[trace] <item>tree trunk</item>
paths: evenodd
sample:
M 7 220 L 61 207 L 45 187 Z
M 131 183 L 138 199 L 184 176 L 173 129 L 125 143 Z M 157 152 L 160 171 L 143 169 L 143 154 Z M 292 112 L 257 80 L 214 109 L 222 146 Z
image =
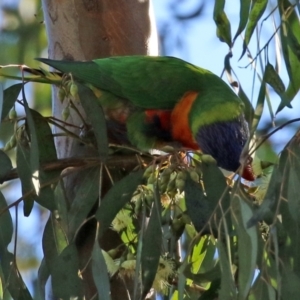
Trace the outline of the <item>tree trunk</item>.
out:
M 155 25 L 150 2 L 146 0 L 80 0 L 76 1 L 66 0 L 42 0 L 44 15 L 48 38 L 48 48 L 49 58 L 53 59 L 76 60 L 91 60 L 97 58 L 121 55 L 158 55 L 158 49 Z M 81 156 L 85 157 L 97 154 L 93 149 L 83 146 L 71 137 L 60 137 L 55 140 L 59 158 L 76 157 Z M 89 259 L 94 240 L 94 223 L 90 222 L 84 229 L 83 238 L 79 235 L 78 249 L 83 264 Z M 81 180 L 80 172 L 65 179 L 66 194 L 70 202 L 74 197 L 77 184 Z M 111 282 L 112 299 L 126 299 L 126 291 L 122 282 L 117 278 Z M 85 295 L 86 299 L 93 297 L 96 293 L 91 274 L 89 270 L 84 273 Z M 53 86 L 53 115 L 59 119 L 67 101 L 61 103 L 56 96 L 57 88 Z M 119 242 L 118 235 L 108 231 L 101 241 L 101 247 L 105 249 Z M 82 122 L 78 114 L 71 111 L 68 122 L 79 127 L 73 130 L 78 136 Z M 104 178 L 102 196 L 110 188 L 109 180 Z M 77 108 L 83 117 L 84 113 L 79 102 Z

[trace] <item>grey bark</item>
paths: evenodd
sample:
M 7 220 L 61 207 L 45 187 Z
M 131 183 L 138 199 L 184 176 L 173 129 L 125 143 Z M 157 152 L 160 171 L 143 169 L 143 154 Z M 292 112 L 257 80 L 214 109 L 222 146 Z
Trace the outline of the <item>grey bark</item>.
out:
M 97 58 L 120 55 L 132 55 L 136 54 L 147 55 L 157 55 L 158 49 L 154 18 L 151 11 L 151 5 L 148 0 L 42 0 L 45 21 L 48 39 L 48 50 L 49 58 L 54 59 L 79 60 L 89 60 Z M 56 143 L 58 157 L 63 158 L 96 155 L 95 151 L 83 146 L 71 137 L 58 137 Z M 70 201 L 74 196 L 76 189 L 76 185 L 80 180 L 80 173 L 70 177 L 65 181 L 67 196 Z M 126 299 L 126 291 L 123 283 L 116 279 L 112 284 L 112 299 Z M 67 102 L 61 103 L 56 96 L 57 88 L 53 87 L 53 115 L 61 119 L 61 113 Z M 79 249 L 80 254 L 85 260 L 89 256 L 93 242 L 93 234 L 86 238 L 86 244 Z M 90 299 L 95 293 L 91 275 L 88 271 L 85 279 L 86 299 Z M 82 121 L 72 110 L 68 122 L 80 127 Z M 117 237 L 108 233 L 102 242 L 103 246 L 116 243 Z M 79 102 L 76 107 L 84 117 L 84 112 Z M 81 130 L 77 129 L 73 131 L 77 134 Z

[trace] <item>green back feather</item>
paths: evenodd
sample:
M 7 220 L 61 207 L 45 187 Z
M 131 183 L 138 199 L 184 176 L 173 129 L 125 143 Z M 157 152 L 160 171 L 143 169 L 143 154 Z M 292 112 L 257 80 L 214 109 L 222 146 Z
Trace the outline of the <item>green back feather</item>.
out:
M 46 59 L 37 59 L 47 64 L 64 73 L 71 73 L 74 77 L 87 83 L 93 84 L 97 88 L 109 91 L 118 96 L 129 99 L 136 105 L 145 108 L 172 108 L 184 93 L 189 90 L 201 91 L 206 89 L 207 82 L 212 86 L 217 84 L 226 85 L 220 78 L 205 69 L 199 68 L 179 59 L 170 57 L 132 56 L 124 56 L 122 57 L 114 57 L 99 59 L 87 62 L 62 61 L 58 61 Z
M 243 106 L 242 102 L 224 81 L 209 71 L 195 66 L 177 58 L 169 57 L 133 56 L 124 56 L 99 59 L 87 62 L 59 61 L 44 59 L 37 59 L 64 73 L 71 73 L 74 78 L 93 85 L 97 88 L 111 93 L 121 98 L 126 99 L 131 102 L 134 106 L 144 109 L 172 109 L 187 91 L 194 91 L 199 92 L 199 96 L 194 103 L 191 109 L 189 119 L 192 131 L 195 135 L 200 126 L 218 121 L 225 121 L 230 120 L 238 116 L 243 111 Z

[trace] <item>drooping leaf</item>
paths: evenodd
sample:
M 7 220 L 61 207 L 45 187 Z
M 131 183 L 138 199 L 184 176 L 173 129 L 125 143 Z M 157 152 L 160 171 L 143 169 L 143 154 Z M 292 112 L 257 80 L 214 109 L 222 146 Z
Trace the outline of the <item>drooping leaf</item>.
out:
M 260 276 L 256 281 L 254 285 L 248 298 L 250 300 L 258 300 L 263 299 L 276 300 L 276 292 L 272 285 L 262 278 Z
M 193 224 L 198 232 L 205 229 L 207 225 L 207 222 L 212 212 L 210 207 L 209 202 L 202 189 L 200 185 L 194 181 L 188 176 L 185 182 L 185 189 L 184 187 L 186 205 L 188 214 Z
M 232 300 L 237 299 L 237 293 L 234 279 L 232 269 L 231 261 L 229 261 L 230 256 L 231 255 L 226 252 L 231 250 L 229 249 L 225 249 L 227 248 L 221 240 L 218 240 L 217 243 L 219 257 L 221 272 L 221 287 L 218 295 L 220 299 L 228 300 Z
M 8 88 L 4 90 L 3 101 L 2 114 L 0 115 L 1 117 L 1 121 L 6 117 L 13 106 L 21 90 L 23 84 L 22 83 L 18 83 L 18 84 L 13 85 Z
M 29 291 L 23 280 L 15 262 L 15 258 L 13 254 L 7 251 L 4 251 L 1 255 L 1 264 L 4 277 L 6 285 L 6 287 L 13 299 L 24 300 L 33 300 Z
M 3 85 L 0 81 L 0 116 L 2 116 L 3 105 L 4 99 Z
M 78 253 L 75 244 L 69 244 L 60 254 L 59 256 L 54 259 L 52 268 L 51 269 L 51 274 L 53 294 L 57 297 L 64 299 L 81 298 L 82 294 L 82 282 L 78 275 L 79 269 L 79 262 Z
M 162 243 L 161 212 L 161 207 L 160 196 L 158 191 L 158 187 L 155 185 L 154 197 L 155 197 L 154 203 L 152 208 L 150 218 L 146 230 L 145 234 L 143 235 L 142 254 L 141 260 L 142 282 L 142 297 L 144 298 L 147 294 L 151 288 L 155 278 L 158 267 L 160 257 L 162 249 L 161 248 Z
M 61 179 L 59 183 L 57 185 L 54 192 L 55 200 L 56 205 L 57 209 L 55 212 L 55 216 L 59 221 L 61 227 L 64 232 L 66 233 L 70 230 L 69 229 L 68 210 L 69 208 L 64 185 L 64 181 Z
M 38 291 L 37 289 L 38 299 L 46 299 L 46 286 L 50 273 L 49 268 L 48 268 L 44 258 L 43 258 L 38 271 Z
M 99 174 L 100 176 L 99 168 L 94 168 L 86 171 L 87 172 L 82 172 L 81 178 L 81 182 L 78 184 L 78 188 L 74 199 L 72 203 L 68 214 L 69 230 L 69 235 L 71 239 L 73 236 L 83 222 L 87 217 L 92 208 L 95 204 L 99 195 Z
M 56 151 L 54 140 L 51 129 L 46 119 L 41 114 L 36 111 L 30 109 L 31 116 L 35 127 L 36 140 L 38 144 L 39 166 L 43 166 L 41 165 L 48 162 L 53 162 L 57 160 L 57 156 Z M 41 186 L 39 189 L 38 198 L 37 196 L 36 200 L 39 204 L 47 208 L 51 211 L 55 210 L 57 208 L 56 206 L 54 194 L 55 183 L 54 180 L 59 178 L 60 171 L 56 171 L 46 172 L 40 167 L 38 171 L 39 175 L 39 181 L 38 181 Z M 33 148 L 34 146 L 31 141 L 30 156 L 30 162 L 32 158 L 32 156 L 36 152 Z M 32 165 L 31 166 L 31 170 L 33 170 Z
M 300 203 L 299 195 L 300 191 L 300 176 L 298 170 L 300 166 L 300 131 L 298 131 L 284 149 L 280 158 L 279 165 L 282 175 L 282 179 L 277 197 L 280 201 L 280 207 L 279 212 L 281 215 L 283 228 L 285 233 L 284 237 L 285 241 L 284 247 L 279 247 L 279 255 L 281 260 L 287 268 L 294 272 L 296 276 L 300 277 L 300 261 L 298 248 L 300 250 L 300 215 L 299 211 Z
M 29 216 L 33 206 L 35 198 L 37 197 L 35 192 L 31 177 L 32 176 L 31 172 L 30 163 L 30 147 L 26 139 L 24 141 L 21 135 L 17 143 L 17 150 L 16 165 L 19 178 L 20 178 L 22 191 L 22 195 L 27 195 L 26 199 L 24 200 L 24 204 L 23 208 L 25 216 Z
M 99 237 L 104 233 L 104 232 L 110 225 L 116 215 L 131 198 L 133 193 L 141 182 L 143 176 L 144 170 L 139 170 L 139 171 L 131 173 L 116 183 L 108 192 L 102 200 L 100 206 L 97 211 L 95 216 L 100 223 Z
M 213 18 L 217 26 L 217 35 L 219 39 L 223 42 L 227 43 L 227 45 L 231 48 L 232 43 L 231 32 L 231 28 L 230 23 L 224 10 L 225 2 L 225 0 L 216 0 L 215 2 Z
M 0 254 L 1 256 L 3 252 L 5 252 L 8 245 L 11 241 L 13 233 L 13 225 L 11 216 L 9 210 L 8 210 L 0 214 Z M 2 193 L 0 191 L 0 211 L 1 211 L 7 208 L 7 203 Z
M 267 6 L 268 2 L 268 0 L 254 0 L 256 1 L 252 1 L 251 9 L 246 29 L 244 41 L 242 54 L 240 58 L 241 59 L 245 53 L 247 49 L 247 47 L 249 43 L 255 28 L 257 25 L 259 20 L 263 14 Z
M 62 251 L 67 247 L 69 243 L 66 231 L 63 224 L 61 224 L 60 219 L 55 217 L 54 215 L 50 215 L 45 227 L 42 239 L 42 245 L 44 254 L 44 258 L 47 266 L 51 273 L 52 268 L 54 265 L 55 260 Z
M 1 149 L 0 152 L 0 179 L 1 181 L 1 177 L 5 176 L 8 172 L 10 172 L 12 168 L 12 164 L 10 159 Z
M 261 118 L 263 111 L 265 102 L 266 90 L 266 85 L 264 80 L 262 80 L 259 92 L 257 103 L 255 108 L 253 120 L 250 129 L 251 127 L 251 133 L 253 134 L 255 132 Z
M 240 0 L 240 19 L 238 28 L 233 40 L 235 41 L 235 40 L 242 32 L 245 28 L 248 21 L 249 14 L 250 8 L 251 0 Z
M 249 227 L 256 225 L 258 221 L 259 222 L 263 220 L 268 224 L 272 224 L 274 220 L 275 216 L 275 211 L 277 206 L 280 199 L 280 190 L 282 179 L 282 173 L 279 167 L 275 165 L 269 184 L 266 194 L 262 203 L 259 207 L 254 213 L 253 215 L 248 222 L 247 225 Z
M 207 224 L 213 213 L 216 213 L 217 218 L 213 220 L 219 222 L 223 216 L 223 212 L 226 212 L 230 205 L 230 199 L 229 194 L 224 176 L 214 161 L 206 161 L 201 163 L 201 168 L 203 175 L 203 187 L 194 181 L 188 175 L 185 185 L 185 195 L 187 211 L 197 231 L 207 232 L 208 229 Z M 219 226 L 215 222 L 212 227 L 214 231 Z M 222 210 L 218 209 L 222 206 Z
M 107 159 L 108 153 L 108 142 L 105 116 L 101 107 L 98 103 L 98 101 L 94 93 L 87 87 L 81 84 L 78 84 L 78 91 L 81 103 L 86 113 L 88 121 L 90 121 L 93 128 L 97 144 L 98 150 L 100 157 L 103 162 Z
M 245 106 L 244 112 L 245 118 L 248 124 L 252 124 L 253 119 L 254 115 L 254 109 L 252 104 L 248 97 L 244 91 L 241 85 L 242 84 L 239 84 L 239 88 L 238 93 L 239 98 L 242 100 Z
M 282 291 L 281 298 L 284 299 L 296 299 L 299 297 L 299 293 L 300 279 L 299 274 L 297 274 L 291 270 L 288 266 L 285 266 L 282 271 Z
M 252 227 L 248 228 L 247 223 L 253 214 L 250 205 L 242 198 L 246 197 L 244 192 L 237 186 L 233 194 L 231 204 L 231 208 L 233 223 L 237 233 L 238 247 L 238 258 L 239 256 L 238 265 L 239 270 L 238 277 L 238 289 L 239 291 L 238 296 L 240 300 L 246 299 L 251 287 L 254 276 L 257 259 L 258 251 L 258 240 L 257 231 L 256 227 Z
M 279 75 L 276 71 L 274 67 L 268 62 L 265 68 L 265 72 L 264 77 L 265 82 L 269 84 L 274 90 L 278 95 L 282 95 L 285 91 L 285 87 L 283 82 Z
M 283 55 L 290 81 L 288 86 L 285 92 L 281 96 L 281 102 L 276 112 L 276 113 L 280 112 L 285 106 L 292 108 L 290 102 L 291 102 L 299 90 L 300 86 L 300 74 L 299 70 L 300 66 L 300 28 L 299 19 L 294 6 L 287 0 L 279 0 L 278 5 L 281 18 L 281 28 L 280 32 L 281 44 L 283 52 Z
M 39 166 L 40 168 L 39 159 L 39 145 L 36 131 L 36 127 L 33 118 L 32 114 L 32 110 L 29 108 L 28 103 L 25 96 L 24 88 L 23 86 L 22 93 L 24 106 L 26 117 L 26 124 L 28 128 L 29 133 L 28 131 L 31 146 L 30 147 L 30 164 L 31 176 L 33 184 L 36 194 L 40 193 L 39 192 L 40 187 L 39 178 Z
M 94 245 L 92 253 L 92 270 L 94 282 L 96 286 L 98 293 L 98 297 L 101 299 L 106 300 L 110 300 L 111 298 L 110 286 L 108 273 L 107 268 L 103 254 L 101 249 L 98 244 L 97 241 Z
M 203 176 L 203 180 L 205 191 L 207 195 L 211 210 L 215 210 L 218 205 L 218 208 L 216 211 L 217 221 L 224 217 L 223 213 L 226 213 L 230 206 L 230 196 L 226 180 L 223 174 L 220 170 L 215 163 L 203 162 L 202 164 Z M 221 211 L 219 208 L 222 208 Z

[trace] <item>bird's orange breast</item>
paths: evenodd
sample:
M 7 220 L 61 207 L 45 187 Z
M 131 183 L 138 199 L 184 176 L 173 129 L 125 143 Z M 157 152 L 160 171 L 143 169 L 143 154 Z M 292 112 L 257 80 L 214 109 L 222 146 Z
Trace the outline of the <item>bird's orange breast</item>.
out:
M 171 120 L 170 118 L 172 136 L 174 140 L 181 142 L 183 146 L 198 151 L 199 147 L 193 137 L 190 126 L 189 121 L 189 114 L 193 104 L 199 93 L 194 91 L 186 92 L 174 108 L 171 114 Z

